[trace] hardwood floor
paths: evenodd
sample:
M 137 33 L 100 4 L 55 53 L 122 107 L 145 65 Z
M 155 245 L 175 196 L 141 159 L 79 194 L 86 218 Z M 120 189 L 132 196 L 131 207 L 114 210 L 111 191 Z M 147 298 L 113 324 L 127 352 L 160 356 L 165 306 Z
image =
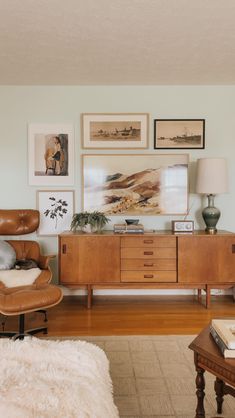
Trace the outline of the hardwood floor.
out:
M 60 304 L 55 307 L 48 310 L 48 336 L 110 335 L 139 335 L 182 334 L 196 334 L 209 323 L 212 318 L 235 317 L 235 305 L 232 296 L 212 296 L 210 309 L 205 309 L 204 305 L 199 304 L 195 296 L 159 296 L 95 296 L 91 310 L 87 310 L 84 297 L 77 297 L 66 296 Z M 43 317 L 38 313 L 27 314 L 26 323 L 26 327 L 34 327 L 42 324 Z M 6 325 L 6 329 L 12 329 L 17 327 L 16 318 L 8 317 Z M 201 302 L 205 302 L 204 297 Z

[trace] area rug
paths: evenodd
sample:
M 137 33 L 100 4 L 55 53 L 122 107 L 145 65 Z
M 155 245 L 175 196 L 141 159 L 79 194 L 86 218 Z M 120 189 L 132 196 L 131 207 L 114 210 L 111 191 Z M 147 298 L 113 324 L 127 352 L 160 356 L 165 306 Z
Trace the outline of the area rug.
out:
M 110 362 L 110 371 L 114 389 L 114 401 L 118 408 L 121 418 L 195 418 L 196 394 L 195 380 L 196 374 L 194 366 L 193 353 L 188 346 L 196 336 L 175 335 L 165 336 L 138 336 L 88 337 L 76 337 L 96 344 L 104 350 Z M 206 383 L 204 404 L 207 418 L 217 417 L 226 418 L 235 418 L 235 399 L 230 396 L 224 396 L 223 415 L 216 415 L 216 402 L 214 392 L 214 377 L 206 371 L 205 375 Z
M 109 363 L 105 354 L 98 346 L 82 341 L 54 341 L 28 337 L 21 341 L 13 341 L 5 339 L 0 339 L 0 354 L 1 358 L 0 377 L 0 417 L 5 418 L 118 418 L 119 414 L 112 397 L 112 385 L 109 373 Z

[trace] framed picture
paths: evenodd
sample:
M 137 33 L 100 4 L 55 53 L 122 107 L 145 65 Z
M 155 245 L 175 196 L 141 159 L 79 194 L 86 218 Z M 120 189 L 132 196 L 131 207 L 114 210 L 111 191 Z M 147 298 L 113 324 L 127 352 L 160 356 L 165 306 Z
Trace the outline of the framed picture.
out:
M 83 209 L 89 211 L 97 210 L 109 215 L 131 214 L 134 215 L 163 215 L 174 214 L 182 215 L 187 213 L 188 209 L 188 154 L 174 154 L 158 155 L 154 154 L 122 155 L 109 155 L 83 155 Z
M 205 119 L 154 119 L 154 149 L 201 149 L 205 148 Z
M 29 181 L 29 185 L 59 185 L 57 186 L 74 184 L 74 134 L 72 125 L 55 125 L 51 124 L 47 125 L 41 124 L 30 124 L 28 128 L 28 159 Z
M 65 230 L 69 230 L 74 212 L 74 190 L 37 190 L 37 208 L 40 213 L 40 222 L 38 231 L 38 235 L 51 236 L 55 236 Z
M 96 148 L 97 149 L 136 149 L 147 148 L 148 144 L 148 114 L 142 113 L 137 113 L 121 114 L 117 113 L 103 114 L 100 113 L 96 114 L 81 114 L 82 119 L 81 123 L 82 129 L 82 147 L 86 149 Z

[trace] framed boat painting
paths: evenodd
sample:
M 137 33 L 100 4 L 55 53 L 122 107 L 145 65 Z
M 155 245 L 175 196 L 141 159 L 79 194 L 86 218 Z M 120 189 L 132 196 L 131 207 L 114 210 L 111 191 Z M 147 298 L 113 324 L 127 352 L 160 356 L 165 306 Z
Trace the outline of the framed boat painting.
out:
M 50 124 L 30 124 L 28 127 L 28 161 L 29 183 L 31 185 L 57 186 L 66 185 L 72 185 L 74 182 L 74 131 L 72 125 Z
M 205 119 L 154 119 L 154 149 L 201 149 L 205 148 Z
M 100 155 L 83 155 L 83 210 L 90 211 L 98 210 L 108 215 L 120 215 L 124 214 L 139 215 L 185 215 L 188 210 L 188 154 L 165 154 L 159 155 L 155 154 L 115 155 Z
M 145 113 L 130 113 L 126 114 L 116 113 L 112 113 L 104 114 L 99 113 L 95 114 L 81 114 L 82 140 L 82 147 L 85 149 L 136 149 L 147 148 L 148 144 L 148 135 L 149 115 Z

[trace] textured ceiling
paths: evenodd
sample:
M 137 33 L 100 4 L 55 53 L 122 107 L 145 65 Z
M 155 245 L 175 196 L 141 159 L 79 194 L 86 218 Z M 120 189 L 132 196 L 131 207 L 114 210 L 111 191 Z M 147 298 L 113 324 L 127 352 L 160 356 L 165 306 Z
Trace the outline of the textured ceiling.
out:
M 235 0 L 54 0 L 0 0 L 0 84 L 27 85 L 136 85 L 166 84 L 235 84 Z

